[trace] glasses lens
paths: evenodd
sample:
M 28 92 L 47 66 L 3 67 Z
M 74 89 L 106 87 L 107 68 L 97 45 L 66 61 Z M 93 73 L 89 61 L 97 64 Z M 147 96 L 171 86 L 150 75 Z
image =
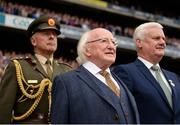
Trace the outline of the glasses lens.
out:
M 102 39 L 97 39 L 92 41 L 88 41 L 87 43 L 98 42 L 105 43 L 106 44 L 110 44 L 111 43 L 115 46 L 119 45 L 118 44 L 116 39 L 115 38 L 111 39 L 107 38 L 100 38 Z

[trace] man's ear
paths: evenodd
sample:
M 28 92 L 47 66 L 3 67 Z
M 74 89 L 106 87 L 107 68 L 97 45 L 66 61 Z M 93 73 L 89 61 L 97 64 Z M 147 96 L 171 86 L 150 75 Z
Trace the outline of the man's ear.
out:
M 143 41 L 139 39 L 138 38 L 135 42 L 135 43 L 137 47 L 138 48 L 142 48 L 142 43 Z
M 30 39 L 32 45 L 35 46 L 36 46 L 35 38 L 32 36 Z
M 85 54 L 87 57 L 91 56 L 91 49 L 87 47 L 85 49 Z

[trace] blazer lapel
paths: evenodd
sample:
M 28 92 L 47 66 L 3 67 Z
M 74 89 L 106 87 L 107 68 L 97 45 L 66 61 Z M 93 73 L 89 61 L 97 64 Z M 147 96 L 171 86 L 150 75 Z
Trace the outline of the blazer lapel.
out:
M 147 68 L 141 61 L 137 59 L 135 62 L 135 66 L 136 64 L 138 71 L 139 69 L 141 73 L 145 76 L 147 80 L 149 80 L 152 85 L 156 88 L 158 92 L 162 97 L 167 104 L 169 105 L 169 104 L 164 93 L 159 84 L 148 69 Z
M 75 70 L 79 73 L 77 74 L 80 79 L 84 81 L 85 85 L 86 84 L 94 91 L 103 99 L 107 102 L 114 107 L 115 111 L 117 109 L 116 106 L 115 106 L 110 98 L 111 97 L 106 96 L 104 92 L 99 88 L 98 84 L 101 84 L 98 82 L 102 82 L 100 80 L 95 77 L 87 70 L 82 66 L 80 66 L 79 69 Z
M 135 100 L 130 92 L 126 86 L 123 82 L 118 76 L 117 78 L 117 75 L 112 72 L 111 72 L 113 77 L 117 82 L 119 85 L 120 83 L 123 88 L 123 90 L 124 88 L 126 92 L 132 106 L 133 111 L 134 109 L 134 115 L 135 113 L 137 123 L 139 123 L 139 116 L 137 106 Z

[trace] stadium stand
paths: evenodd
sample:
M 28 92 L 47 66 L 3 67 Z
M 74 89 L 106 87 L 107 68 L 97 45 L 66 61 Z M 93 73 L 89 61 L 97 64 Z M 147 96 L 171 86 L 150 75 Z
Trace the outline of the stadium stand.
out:
M 120 42 L 117 54 L 118 54 L 116 62 L 114 65 L 121 63 L 126 63 L 132 61 L 136 58 L 134 48 L 132 41 L 132 35 L 135 27 L 139 24 L 143 22 L 150 21 L 157 21 L 163 24 L 165 28 L 165 32 L 167 35 L 167 41 L 168 47 L 166 56 L 161 62 L 163 66 L 167 68 L 180 74 L 178 66 L 180 56 L 179 52 L 180 48 L 180 40 L 179 36 L 180 30 L 180 21 L 177 12 L 172 11 L 167 14 L 163 8 L 158 7 L 153 10 L 145 6 L 139 6 L 142 5 L 141 1 L 139 5 L 129 0 L 87 0 L 37 0 L 31 0 L 27 1 L 19 0 L 14 1 L 12 0 L 0 0 L 0 15 L 7 14 L 33 19 L 38 17 L 44 14 L 49 14 L 57 17 L 61 24 L 62 30 L 62 34 L 59 38 L 59 44 L 58 49 L 55 55 L 57 59 L 61 62 L 65 62 L 75 67 L 77 66 L 75 61 L 76 55 L 76 48 L 77 42 L 80 36 L 83 32 L 96 27 L 104 27 L 108 29 L 114 33 L 120 41 Z M 3 38 L 1 39 L 6 39 L 5 45 L 0 47 L 1 53 L 6 56 L 6 52 L 13 53 L 14 50 L 17 53 L 30 53 L 30 49 L 26 38 L 25 29 L 18 29 L 3 25 L 2 26 L 0 22 L 0 32 Z M 13 47 L 8 46 L 10 42 Z M 170 64 L 167 67 L 166 64 Z

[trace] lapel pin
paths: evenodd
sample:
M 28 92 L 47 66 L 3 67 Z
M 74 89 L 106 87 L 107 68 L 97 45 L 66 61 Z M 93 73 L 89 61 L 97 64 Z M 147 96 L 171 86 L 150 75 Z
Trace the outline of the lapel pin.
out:
M 175 85 L 172 80 L 168 80 L 171 85 L 171 86 L 175 87 Z

